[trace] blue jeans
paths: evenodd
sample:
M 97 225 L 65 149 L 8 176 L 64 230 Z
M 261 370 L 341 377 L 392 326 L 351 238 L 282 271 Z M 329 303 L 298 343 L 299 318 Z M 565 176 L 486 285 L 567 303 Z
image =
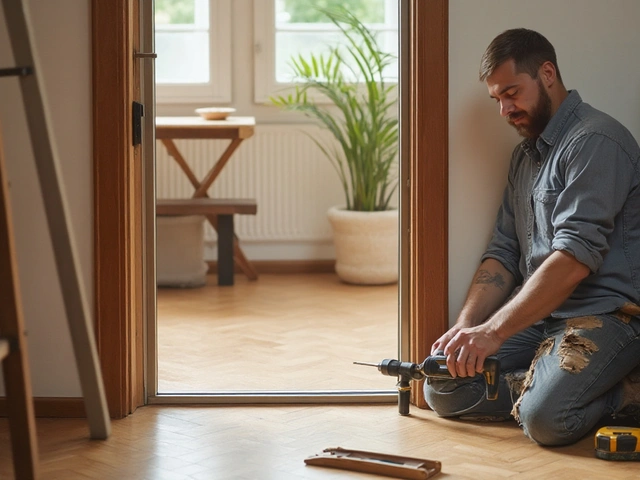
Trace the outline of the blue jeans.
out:
M 513 416 L 523 428 L 525 434 L 541 445 L 561 445 L 575 442 L 588 433 L 604 416 L 617 414 L 622 406 L 622 380 L 640 361 L 640 317 L 631 317 L 614 313 L 594 316 L 565 319 L 549 318 L 509 338 L 502 346 L 497 354 L 501 369 L 498 400 L 486 400 L 484 376 L 449 379 L 434 378 L 425 384 L 424 393 L 428 404 L 439 416 L 478 419 L 483 417 L 507 419 Z

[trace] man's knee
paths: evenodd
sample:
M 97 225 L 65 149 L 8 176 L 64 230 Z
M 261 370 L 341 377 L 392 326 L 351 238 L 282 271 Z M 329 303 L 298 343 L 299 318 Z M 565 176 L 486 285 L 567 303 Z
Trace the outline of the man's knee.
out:
M 552 446 L 556 446 L 570 444 L 576 442 L 583 436 L 583 432 L 578 428 L 582 422 L 577 416 L 566 411 L 558 409 L 552 402 L 537 402 L 532 396 L 525 393 L 520 401 L 515 414 L 517 420 L 522 427 L 525 434 L 535 442 L 541 445 Z
M 425 383 L 424 386 L 424 398 L 429 407 L 440 416 L 446 417 L 449 416 L 455 416 L 457 412 L 454 411 L 453 403 L 446 399 L 450 397 L 450 393 L 442 392 L 440 382 L 435 382 L 436 385 Z
M 445 417 L 457 416 L 464 413 L 482 400 L 484 393 L 484 387 L 477 382 L 470 379 L 459 379 L 443 380 L 437 379 L 424 383 L 424 397 L 430 408 L 440 416 Z

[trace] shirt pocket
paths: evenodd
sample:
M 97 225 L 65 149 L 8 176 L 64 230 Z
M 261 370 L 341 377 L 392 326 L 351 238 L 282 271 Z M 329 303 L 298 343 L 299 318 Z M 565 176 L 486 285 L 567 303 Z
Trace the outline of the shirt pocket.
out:
M 534 221 L 535 226 L 541 236 L 540 240 L 545 240 L 550 243 L 554 235 L 554 213 L 561 190 L 534 190 L 532 194 L 533 199 Z

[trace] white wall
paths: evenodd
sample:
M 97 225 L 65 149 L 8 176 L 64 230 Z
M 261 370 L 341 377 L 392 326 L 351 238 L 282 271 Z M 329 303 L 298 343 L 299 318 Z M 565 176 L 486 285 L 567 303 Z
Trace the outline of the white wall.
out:
M 80 396 L 81 392 L 44 212 L 17 78 L 0 78 L 0 120 L 13 207 L 13 220 L 24 315 L 28 332 L 28 344 L 34 396 L 49 397 Z M 29 0 L 40 65 L 40 73 L 46 84 L 46 94 L 76 245 L 89 302 L 92 306 L 92 233 L 91 71 L 90 16 L 89 0 Z M 14 66 L 2 9 L 0 7 L 0 67 Z M 4 394 L 4 384 L 0 381 L 0 394 Z
M 614 116 L 629 128 L 636 138 L 640 138 L 640 69 L 637 64 L 640 53 L 640 30 L 636 27 L 640 14 L 640 3 L 636 0 L 503 0 L 450 0 L 450 231 L 450 323 L 454 322 L 461 308 L 469 283 L 490 236 L 506 178 L 509 155 L 519 138 L 499 115 L 495 103 L 489 99 L 486 86 L 478 81 L 478 70 L 481 57 L 486 47 L 496 35 L 507 29 L 522 27 L 534 29 L 546 36 L 555 47 L 564 83 L 570 89 L 577 89 L 584 101 Z

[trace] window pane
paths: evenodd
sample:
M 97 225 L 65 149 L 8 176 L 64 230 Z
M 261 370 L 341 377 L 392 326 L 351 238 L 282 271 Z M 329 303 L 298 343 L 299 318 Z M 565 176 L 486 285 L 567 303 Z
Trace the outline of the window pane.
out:
M 195 0 L 155 0 L 155 25 L 178 24 L 195 24 Z
M 156 32 L 156 49 L 158 56 L 156 63 L 156 83 L 209 83 L 209 34 L 205 32 Z
M 291 57 L 301 55 L 306 58 L 312 53 L 318 55 L 328 51 L 328 47 L 338 45 L 345 39 L 322 13 L 318 12 L 317 8 L 343 6 L 353 13 L 374 32 L 382 51 L 398 56 L 398 37 L 397 0 L 276 0 L 275 70 L 277 83 L 289 83 L 293 81 L 291 63 Z M 398 81 L 398 64 L 396 60 L 385 69 L 384 78 L 390 81 Z
M 399 53 L 399 45 L 398 32 L 397 31 L 389 31 L 379 32 L 377 38 L 380 46 L 383 51 L 391 54 L 395 57 L 388 67 L 384 71 L 384 79 L 397 82 L 399 75 L 399 65 L 398 61 Z
M 322 23 L 326 22 L 326 18 L 316 8 L 325 8 L 344 7 L 356 16 L 364 23 L 384 23 L 385 19 L 385 15 L 384 6 L 385 0 L 276 0 L 276 14 L 277 21 L 281 21 L 295 23 Z
M 158 58 L 156 64 L 156 82 L 160 84 L 170 84 L 181 83 L 193 84 L 206 83 L 210 81 L 210 57 L 209 0 L 155 0 L 155 10 L 156 34 L 155 39 Z
M 276 32 L 276 80 L 280 83 L 288 83 L 293 81 L 292 75 L 291 58 L 300 54 L 307 58 L 311 52 L 318 55 L 329 51 L 328 45 L 337 43 L 340 39 L 340 35 L 336 33 L 330 34 L 319 34 L 315 32 Z
M 276 32 L 276 82 L 281 83 L 293 83 L 291 57 L 301 55 L 307 59 L 311 52 L 316 56 L 329 51 L 329 45 L 338 45 L 342 39 L 341 35 L 337 33 L 327 33 L 319 34 L 315 32 Z M 395 56 L 394 60 L 384 69 L 384 79 L 395 83 L 398 79 L 398 45 L 397 32 L 377 32 L 378 42 L 382 50 Z

